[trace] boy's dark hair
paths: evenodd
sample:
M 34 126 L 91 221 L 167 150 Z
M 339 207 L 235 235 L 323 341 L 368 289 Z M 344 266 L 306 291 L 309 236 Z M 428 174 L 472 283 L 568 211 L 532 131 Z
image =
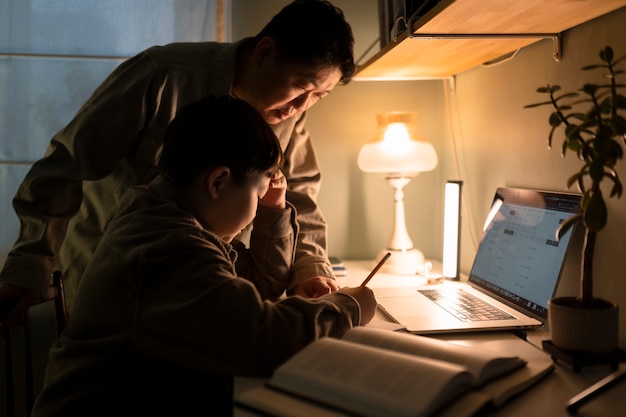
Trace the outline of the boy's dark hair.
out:
M 254 108 L 244 101 L 228 96 L 218 98 L 212 97 L 203 99 L 180 109 L 166 130 L 162 153 L 159 163 L 159 171 L 178 187 L 187 187 L 206 169 L 218 166 L 227 166 L 231 171 L 235 182 L 242 185 L 247 175 L 269 171 L 280 167 L 284 157 L 277 138 L 271 128 Z
M 345 84 L 349 82 L 354 75 L 355 69 L 353 54 L 353 47 L 354 41 L 351 27 L 347 22 L 341 9 L 337 8 L 327 1 L 317 0 L 296 0 L 284 7 L 254 38 L 255 44 L 262 38 L 266 36 L 273 38 L 278 47 L 278 59 L 315 68 L 330 67 L 339 67 L 342 74 L 341 83 Z

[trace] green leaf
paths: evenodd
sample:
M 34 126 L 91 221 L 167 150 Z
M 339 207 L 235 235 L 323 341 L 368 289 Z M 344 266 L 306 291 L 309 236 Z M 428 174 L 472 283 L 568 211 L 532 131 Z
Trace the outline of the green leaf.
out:
M 569 145 L 570 141 L 568 141 L 567 139 L 563 141 L 562 147 L 561 154 L 563 157 L 565 156 L 568 149 L 569 149 Z M 550 136 L 550 140 L 552 139 Z
M 613 183 L 613 187 L 611 189 L 610 197 L 615 197 L 620 198 L 622 194 L 623 190 L 622 184 L 619 178 L 618 173 L 613 169 L 611 169 L 607 172 L 605 172 L 605 176 L 609 178 Z
M 567 187 L 568 189 L 571 188 L 574 183 L 578 182 L 580 175 L 581 174 L 577 173 L 573 175 L 567 180 Z
M 580 192 L 586 193 L 586 190 L 584 182 L 584 178 L 583 174 L 580 174 L 578 178 L 578 188 Z
M 589 174 L 593 182 L 600 182 L 604 176 L 604 165 L 601 159 L 596 159 L 594 160 L 593 160 L 590 167 Z
M 595 64 L 591 64 L 593 65 L 588 65 L 581 68 L 583 70 L 589 70 L 599 68 L 607 68 L 607 66 L 605 65 Z
M 616 159 L 622 159 L 624 154 L 624 151 L 620 144 L 617 141 L 612 139 L 611 141 L 613 148 L 613 154 Z
M 608 46 L 607 46 L 602 50 L 600 51 L 599 55 L 601 60 L 608 63 L 613 61 L 614 56 L 612 48 Z
M 618 94 L 613 98 L 612 102 L 615 107 L 619 109 L 626 109 L 626 97 Z
M 615 159 L 614 152 L 614 148 L 611 143 L 613 142 L 610 138 L 610 136 L 606 137 L 598 135 L 594 142 L 594 148 L 599 156 L 601 156 L 606 159 Z
M 587 71 L 598 68 L 608 68 L 608 66 L 601 64 L 592 64 L 590 65 L 585 65 L 585 66 L 580 68 L 581 70 L 586 71 Z
M 579 158 L 585 161 L 589 161 L 593 159 L 594 152 L 591 141 L 589 141 L 582 144 L 580 149 L 579 150 Z
M 610 197 L 615 197 L 620 198 L 623 192 L 623 187 L 620 180 L 616 177 L 614 177 L 614 184 L 611 190 Z
M 615 115 L 611 121 L 611 124 L 613 129 L 616 134 L 622 136 L 626 135 L 626 120 L 623 116 L 619 115 Z
M 555 127 L 556 127 L 560 126 L 562 122 L 558 112 L 552 112 L 549 118 L 549 122 L 550 126 Z
M 604 99 L 599 105 L 600 112 L 603 114 L 610 114 L 612 110 L 611 99 L 610 95 Z
M 584 143 L 579 137 L 572 139 L 568 140 L 568 148 L 578 154 L 582 149 L 584 145 Z
M 550 94 L 554 94 L 556 92 L 561 90 L 561 89 L 560 85 L 551 85 L 553 86 L 548 85 L 548 91 Z
M 602 154 L 602 155 L 605 160 L 604 162 L 605 166 L 612 168 L 616 165 L 617 161 L 623 159 L 623 150 L 620 144 L 616 140 L 609 138 L 605 143 L 606 149 L 607 147 L 606 153 Z
M 567 119 L 576 119 L 581 121 L 584 122 L 588 120 L 588 118 L 585 114 L 579 113 L 573 113 L 569 115 L 568 114 Z
M 579 137 L 579 133 L 580 129 L 578 125 L 574 124 L 569 124 L 565 129 L 565 134 L 568 139 L 574 139 L 578 137 Z
M 591 194 L 591 191 L 582 190 L 583 194 L 583 198 L 581 204 L 583 214 L 588 204 Z
M 556 101 L 566 98 L 570 98 L 579 97 L 580 95 L 579 93 L 575 92 L 569 92 L 571 93 L 566 93 L 555 98 Z
M 596 92 L 598 89 L 598 85 L 594 84 L 585 84 L 582 89 L 586 94 L 591 95 L 593 96 Z
M 553 136 L 555 131 L 555 127 L 551 128 L 548 138 L 548 149 L 551 149 L 552 147 Z
M 535 103 L 523 106 L 525 107 L 523 108 L 532 108 L 546 105 L 550 105 L 553 103 L 550 101 L 545 101 L 547 102 Z

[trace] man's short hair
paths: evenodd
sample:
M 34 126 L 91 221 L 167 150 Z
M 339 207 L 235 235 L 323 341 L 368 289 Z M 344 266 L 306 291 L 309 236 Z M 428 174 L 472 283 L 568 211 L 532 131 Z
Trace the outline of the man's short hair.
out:
M 333 67 L 339 67 L 342 74 L 341 83 L 345 84 L 349 82 L 354 75 L 355 67 L 353 52 L 354 40 L 351 27 L 346 21 L 342 10 L 323 0 L 295 0 L 280 11 L 271 20 L 255 37 L 255 42 L 266 36 L 273 38 L 278 47 L 278 59 L 283 61 L 306 65 L 314 68 Z

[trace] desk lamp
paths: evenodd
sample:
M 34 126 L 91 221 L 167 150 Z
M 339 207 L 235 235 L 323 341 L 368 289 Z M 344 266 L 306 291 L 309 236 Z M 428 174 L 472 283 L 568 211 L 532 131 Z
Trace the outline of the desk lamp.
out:
M 381 258 L 385 252 L 390 252 L 391 256 L 380 270 L 385 273 L 407 275 L 417 273 L 422 267 L 424 263 L 424 254 L 414 246 L 406 228 L 405 219 L 403 187 L 421 172 L 433 170 L 438 162 L 436 153 L 432 145 L 422 139 L 416 134 L 417 114 L 404 112 L 377 114 L 378 132 L 378 137 L 372 142 L 365 144 L 360 150 L 358 157 L 358 166 L 362 171 L 381 174 L 394 190 L 394 215 L 393 230 L 387 248 L 383 249 L 377 258 Z

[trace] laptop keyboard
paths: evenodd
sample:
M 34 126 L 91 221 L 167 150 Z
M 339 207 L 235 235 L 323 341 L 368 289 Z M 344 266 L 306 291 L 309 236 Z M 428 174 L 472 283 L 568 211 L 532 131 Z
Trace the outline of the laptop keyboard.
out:
M 427 290 L 419 290 L 419 292 L 434 302 L 439 306 L 462 321 L 485 321 L 515 319 L 515 317 L 499 309 L 460 289 L 429 289 Z

